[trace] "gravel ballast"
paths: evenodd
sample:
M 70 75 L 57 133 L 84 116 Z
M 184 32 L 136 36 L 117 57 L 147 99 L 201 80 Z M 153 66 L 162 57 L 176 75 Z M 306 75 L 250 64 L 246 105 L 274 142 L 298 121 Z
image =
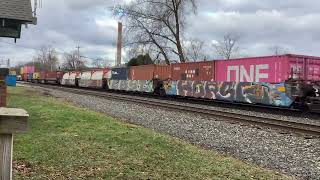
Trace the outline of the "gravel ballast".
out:
M 320 139 L 307 139 L 303 137 L 289 134 L 281 134 L 277 131 L 268 129 L 261 129 L 254 127 L 244 126 L 240 124 L 231 124 L 226 122 L 220 121 L 214 117 L 207 117 L 189 113 L 179 112 L 156 108 L 128 102 L 122 102 L 104 99 L 86 95 L 80 95 L 57 90 L 50 90 L 38 87 L 34 88 L 38 90 L 45 91 L 51 95 L 58 98 L 62 98 L 78 106 L 101 112 L 122 120 L 126 122 L 142 126 L 186 140 L 194 144 L 223 153 L 229 154 L 237 158 L 260 165 L 262 167 L 278 170 L 278 171 L 304 179 L 320 179 Z M 289 117 L 281 117 L 285 120 Z

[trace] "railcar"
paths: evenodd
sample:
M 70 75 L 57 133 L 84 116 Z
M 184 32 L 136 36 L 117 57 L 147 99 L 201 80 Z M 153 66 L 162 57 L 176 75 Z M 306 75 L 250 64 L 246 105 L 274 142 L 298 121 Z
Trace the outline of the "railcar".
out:
M 40 77 L 40 73 L 39 72 L 35 72 L 34 74 L 33 72 L 32 82 L 35 83 L 39 83 Z
M 106 68 L 104 69 L 100 69 L 88 71 L 82 72 L 78 81 L 78 85 L 79 87 L 90 88 L 107 89 L 108 85 L 107 79 L 110 79 L 111 75 L 110 73 L 110 69 Z
M 307 107 L 314 111 L 320 112 L 320 57 L 296 55 L 286 54 L 288 55 L 246 58 L 227 60 L 219 60 L 202 62 L 182 63 L 178 63 L 170 65 L 149 65 L 128 67 L 118 67 L 110 69 L 99 69 L 81 72 L 60 72 L 52 73 L 52 80 L 57 83 L 66 86 L 70 86 L 94 88 L 151 93 L 164 96 L 176 96 L 191 97 L 223 101 L 253 104 L 260 104 L 279 107 L 296 108 Z
M 33 73 L 27 73 L 27 80 L 28 82 L 32 82 L 33 80 Z
M 60 71 L 43 71 L 45 72 L 41 72 L 40 75 L 39 81 L 43 83 L 52 83 L 61 84 L 62 79 L 64 72 Z
M 61 85 L 66 86 L 73 86 L 77 87 L 79 83 L 80 73 L 80 72 L 75 71 L 73 72 L 68 72 L 64 73 L 63 77 L 62 78 Z
M 289 55 L 260 57 L 250 58 L 246 58 L 227 60 L 213 61 L 201 66 L 203 63 L 185 63 L 172 65 L 172 80 L 165 82 L 166 95 L 173 95 L 202 98 L 234 102 L 254 104 L 260 104 L 281 107 L 299 107 L 309 106 L 309 108 L 315 110 L 319 109 L 319 86 L 317 85 L 320 80 L 320 58 L 316 57 L 296 55 Z
M 22 81 L 27 81 L 28 79 L 28 74 L 27 73 L 23 73 L 22 76 Z

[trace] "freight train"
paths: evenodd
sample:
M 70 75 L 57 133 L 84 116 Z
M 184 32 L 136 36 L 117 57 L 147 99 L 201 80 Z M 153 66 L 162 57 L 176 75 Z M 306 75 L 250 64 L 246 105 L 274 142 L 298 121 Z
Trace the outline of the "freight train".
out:
M 106 68 L 80 72 L 76 71 L 72 72 L 64 72 L 60 71 L 52 72 L 38 72 L 26 74 L 22 76 L 24 80 L 41 83 L 55 83 L 65 86 L 71 86 L 89 88 L 97 88 L 110 90 L 133 91 L 138 92 L 151 93 L 163 96 L 176 96 L 191 97 L 223 101 L 278 107 L 295 108 L 306 108 L 316 112 L 320 112 L 320 57 L 286 54 L 288 55 L 258 57 L 198 62 L 178 63 L 170 65 L 152 65 L 134 66 L 129 68 L 125 67 Z

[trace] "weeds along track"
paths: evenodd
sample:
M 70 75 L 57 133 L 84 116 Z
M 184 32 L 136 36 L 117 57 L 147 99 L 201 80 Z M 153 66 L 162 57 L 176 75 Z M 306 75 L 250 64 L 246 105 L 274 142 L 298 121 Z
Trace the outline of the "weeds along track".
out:
M 267 117 L 248 115 L 239 113 L 231 112 L 220 110 L 216 110 L 209 107 L 205 107 L 197 105 L 183 103 L 159 99 L 149 98 L 113 93 L 91 90 L 87 90 L 67 87 L 63 87 L 54 85 L 34 84 L 29 85 L 36 86 L 40 86 L 40 87 L 58 90 L 61 90 L 65 92 L 75 93 L 77 94 L 94 96 L 112 100 L 125 101 L 154 107 L 167 109 L 170 110 L 181 111 L 189 113 L 194 113 L 205 116 L 213 116 L 219 120 L 222 121 L 236 122 L 244 124 L 257 126 L 262 127 L 266 127 L 279 130 L 282 133 L 292 133 L 311 137 L 320 137 L 320 127 L 319 125 L 296 122 L 278 119 Z

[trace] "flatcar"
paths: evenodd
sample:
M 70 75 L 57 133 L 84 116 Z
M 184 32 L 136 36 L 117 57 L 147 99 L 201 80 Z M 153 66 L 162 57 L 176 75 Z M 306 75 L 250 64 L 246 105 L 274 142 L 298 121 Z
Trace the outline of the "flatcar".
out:
M 176 96 L 191 97 L 241 103 L 255 104 L 259 104 L 278 107 L 295 108 L 307 107 L 313 111 L 320 112 L 320 57 L 307 56 L 287 54 L 288 55 L 258 57 L 200 62 L 179 63 L 168 65 L 149 65 L 129 67 L 118 67 L 110 69 L 102 69 L 80 72 L 70 72 L 60 73 L 55 80 L 55 82 L 65 86 L 69 86 L 99 88 L 109 90 L 115 90 L 151 93 L 166 96 Z

